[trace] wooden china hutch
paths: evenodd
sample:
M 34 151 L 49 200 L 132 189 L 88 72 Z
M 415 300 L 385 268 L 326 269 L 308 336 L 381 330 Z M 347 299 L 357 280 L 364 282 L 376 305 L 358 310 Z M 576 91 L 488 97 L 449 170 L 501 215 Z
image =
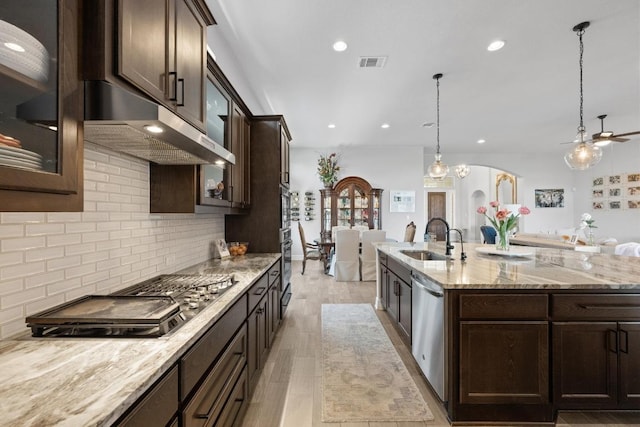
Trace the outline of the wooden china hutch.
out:
M 320 190 L 321 196 L 321 238 L 330 238 L 332 226 L 358 226 L 365 225 L 372 229 L 381 229 L 381 203 L 382 189 L 374 188 L 363 178 L 352 176 L 340 180 L 333 188 L 325 188 Z

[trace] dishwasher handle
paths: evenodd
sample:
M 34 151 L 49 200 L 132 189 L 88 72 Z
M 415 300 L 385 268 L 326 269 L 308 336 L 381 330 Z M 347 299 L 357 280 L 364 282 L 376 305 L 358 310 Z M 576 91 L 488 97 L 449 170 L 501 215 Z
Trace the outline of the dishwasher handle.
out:
M 441 299 L 444 295 L 443 291 L 435 285 L 428 282 L 426 282 L 422 279 L 413 274 L 411 276 L 412 282 L 412 286 L 414 285 L 430 294 Z

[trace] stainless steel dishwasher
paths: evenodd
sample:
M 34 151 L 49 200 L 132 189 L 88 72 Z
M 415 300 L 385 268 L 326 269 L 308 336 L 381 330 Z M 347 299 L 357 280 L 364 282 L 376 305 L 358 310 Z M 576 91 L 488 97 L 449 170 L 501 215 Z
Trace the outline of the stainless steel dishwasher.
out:
M 441 286 L 434 283 L 426 277 L 413 271 L 411 276 L 412 292 L 412 354 L 422 371 L 434 390 L 443 402 L 445 401 L 445 367 L 444 352 L 445 348 L 444 341 L 444 293 Z

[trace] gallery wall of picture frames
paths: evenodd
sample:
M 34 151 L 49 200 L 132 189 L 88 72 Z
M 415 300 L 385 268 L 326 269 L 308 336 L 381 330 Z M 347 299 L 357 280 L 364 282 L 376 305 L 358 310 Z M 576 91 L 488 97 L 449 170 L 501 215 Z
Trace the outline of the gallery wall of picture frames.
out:
M 623 173 L 619 174 L 594 177 L 592 183 L 592 190 L 591 197 L 593 210 L 609 210 L 613 211 L 620 210 L 636 209 L 640 210 L 640 172 L 634 173 Z

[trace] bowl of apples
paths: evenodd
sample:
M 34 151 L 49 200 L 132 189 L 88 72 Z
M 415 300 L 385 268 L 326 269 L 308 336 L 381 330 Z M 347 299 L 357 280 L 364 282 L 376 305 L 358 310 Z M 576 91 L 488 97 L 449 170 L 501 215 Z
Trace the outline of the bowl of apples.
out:
M 249 244 L 248 242 L 230 242 L 227 244 L 228 250 L 231 256 L 239 256 L 243 255 L 247 252 Z

